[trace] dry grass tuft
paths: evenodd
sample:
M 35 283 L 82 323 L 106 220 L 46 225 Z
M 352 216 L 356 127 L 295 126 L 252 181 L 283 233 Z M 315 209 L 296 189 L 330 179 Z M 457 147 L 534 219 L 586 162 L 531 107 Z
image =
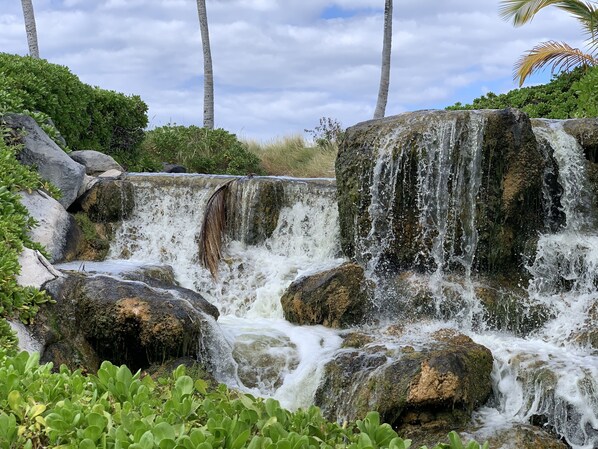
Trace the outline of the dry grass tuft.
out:
M 262 165 L 268 175 L 314 178 L 319 177 L 335 177 L 334 165 L 338 149 L 336 144 L 328 144 L 324 146 L 311 146 L 299 135 L 279 138 L 264 144 L 254 141 L 243 141 L 249 150 L 261 159 Z

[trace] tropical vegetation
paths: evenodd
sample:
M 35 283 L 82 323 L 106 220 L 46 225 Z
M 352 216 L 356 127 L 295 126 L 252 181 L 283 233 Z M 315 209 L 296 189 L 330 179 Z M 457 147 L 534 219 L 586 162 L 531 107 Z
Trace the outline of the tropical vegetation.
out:
M 581 67 L 555 76 L 548 84 L 515 89 L 503 94 L 498 95 L 491 92 L 473 100 L 470 104 L 457 103 L 446 108 L 450 110 L 469 109 L 499 109 L 511 107 L 519 109 L 525 112 L 531 117 L 540 117 L 556 119 L 565 119 L 579 117 L 593 117 L 598 116 L 598 66 L 585 72 Z
M 515 76 L 521 86 L 529 75 L 551 64 L 553 73 L 561 71 L 568 71 L 575 67 L 580 66 L 586 68 L 598 65 L 597 42 L 598 30 L 598 2 L 583 0 L 501 0 L 500 15 L 507 20 L 512 20 L 515 26 L 520 26 L 532 21 L 536 14 L 546 7 L 554 6 L 572 15 L 579 23 L 587 38 L 588 46 L 588 52 L 570 46 L 564 42 L 558 42 L 553 40 L 542 42 L 524 54 L 515 65 Z

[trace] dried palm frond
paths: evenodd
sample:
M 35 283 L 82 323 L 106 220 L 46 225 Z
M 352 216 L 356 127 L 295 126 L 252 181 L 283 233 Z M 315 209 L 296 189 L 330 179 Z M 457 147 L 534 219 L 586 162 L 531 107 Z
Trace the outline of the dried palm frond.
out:
M 574 48 L 563 42 L 549 41 L 538 45 L 524 55 L 516 64 L 515 69 L 514 78 L 519 80 L 520 87 L 529 75 L 537 70 L 542 68 L 551 63 L 553 72 L 563 71 L 567 71 L 577 66 L 583 66 L 588 67 L 598 65 L 598 59 L 592 55 L 585 53 L 581 50 Z
M 198 239 L 199 249 L 199 257 L 201 265 L 208 269 L 212 275 L 213 279 L 217 279 L 218 269 L 218 265 L 222 255 L 222 246 L 224 238 L 224 233 L 226 228 L 227 216 L 226 199 L 230 184 L 237 179 L 233 179 L 218 187 L 210 197 L 207 203 L 200 234 Z

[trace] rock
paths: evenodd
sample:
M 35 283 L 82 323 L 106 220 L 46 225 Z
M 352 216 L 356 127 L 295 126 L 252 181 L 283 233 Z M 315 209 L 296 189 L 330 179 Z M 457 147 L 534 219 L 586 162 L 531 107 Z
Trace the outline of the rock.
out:
M 110 169 L 98 175 L 99 178 L 115 178 L 119 179 L 123 176 L 123 172 L 119 170 L 114 169 Z
M 169 173 L 187 173 L 187 169 L 183 166 L 174 164 L 164 163 L 162 164 L 163 168 L 162 172 Z
M 451 330 L 442 330 L 432 335 L 428 344 L 418 348 L 406 345 L 387 347 L 382 343 L 371 343 L 360 349 L 342 349 L 325 367 L 324 378 L 316 393 L 315 402 L 330 420 L 343 419 L 352 420 L 365 416 L 368 410 L 378 411 L 384 421 L 394 426 L 405 424 L 434 422 L 441 423 L 447 432 L 457 425 L 467 422 L 473 409 L 485 402 L 491 392 L 492 355 L 488 349 L 473 342 L 470 338 Z
M 23 115 L 11 114 L 5 114 L 0 120 L 5 125 L 13 129 L 24 131 L 21 139 L 24 145 L 17 157 L 23 164 L 35 166 L 43 179 L 55 185 L 62 193 L 62 197 L 58 200 L 64 208 L 68 208 L 75 200 L 81 188 L 85 173 L 85 168 L 73 160 L 49 137 L 43 131 L 31 117 Z
M 591 348 L 598 354 L 598 302 L 594 302 L 590 307 L 583 323 L 579 327 L 571 336 L 571 340 L 581 345 Z
M 68 214 L 61 204 L 48 195 L 39 190 L 32 193 L 20 192 L 21 203 L 26 207 L 30 215 L 37 221 L 38 226 L 33 228 L 30 232 L 30 236 L 32 240 L 43 245 L 50 257 L 52 263 L 64 260 L 70 260 L 78 253 L 82 238 L 82 233 L 72 216 Z
M 326 271 L 303 277 L 293 282 L 287 289 L 281 299 L 285 319 L 293 323 L 303 325 L 314 325 L 319 324 L 335 328 L 352 326 L 363 322 L 368 306 L 368 298 L 363 268 L 354 263 L 346 263 L 338 267 Z
M 85 175 L 84 178 L 83 182 L 80 189 L 78 193 L 78 198 L 80 197 L 93 187 L 94 184 L 98 182 L 98 178 L 91 176 Z
M 593 163 L 598 163 L 598 118 L 584 118 L 580 119 L 563 120 L 563 127 L 567 133 L 575 137 L 584 150 L 585 155 L 588 160 Z
M 511 427 L 498 430 L 498 431 L 474 433 L 473 434 L 477 441 L 488 441 L 490 448 L 497 449 L 567 449 L 569 446 L 554 435 L 546 431 L 534 426 L 521 424 L 515 424 Z
M 81 210 L 86 213 L 93 222 L 111 223 L 116 222 L 128 217 L 132 211 L 134 206 L 134 196 L 133 187 L 131 183 L 125 180 L 99 178 L 97 182 L 83 195 L 70 210 L 77 211 Z
M 70 153 L 69 155 L 72 159 L 85 167 L 86 173 L 88 175 L 96 176 L 109 170 L 116 170 L 122 172 L 124 171 L 123 167 L 119 164 L 109 155 L 93 150 L 83 150 L 81 151 L 75 151 Z
M 169 265 L 143 265 L 143 266 L 133 270 L 122 273 L 121 277 L 126 280 L 130 280 L 139 281 L 153 287 L 163 288 L 178 287 L 178 284 L 175 278 L 173 267 Z
M 272 235 L 278 224 L 279 215 L 284 203 L 284 191 L 283 182 L 279 179 L 257 178 L 243 177 L 230 184 L 227 200 L 227 205 L 229 229 L 228 233 L 232 239 L 241 241 L 249 245 L 255 245 L 263 242 Z
M 66 358 L 65 354 L 78 354 L 83 363 L 87 363 L 95 357 L 101 360 L 106 359 L 116 364 L 126 364 L 133 370 L 147 367 L 154 363 L 160 363 L 167 359 L 182 356 L 198 356 L 202 350 L 201 338 L 209 325 L 208 321 L 218 317 L 218 310 L 198 294 L 190 290 L 174 287 L 170 289 L 153 288 L 138 281 L 126 281 L 103 275 L 88 275 L 70 272 L 65 277 L 46 283 L 44 288 L 57 303 L 41 308 L 35 332 L 50 350 L 49 354 L 53 357 Z M 87 368 L 92 370 L 98 367 L 93 364 Z
M 444 269 L 458 271 L 471 260 L 473 271 L 484 272 L 514 271 L 522 267 L 525 255 L 535 248 L 538 232 L 544 228 L 542 181 L 547 162 L 539 150 L 528 116 L 515 109 L 480 111 L 420 111 L 361 123 L 348 129 L 340 147 L 336 165 L 341 241 L 344 253 L 364 265 L 374 258 L 378 268 L 394 273 L 404 270 L 417 269 L 434 271 L 437 260 L 432 257 L 440 222 L 447 224 L 441 241 L 446 257 Z M 470 244 L 473 238 L 477 242 L 474 253 Z M 379 198 L 372 207 L 372 194 Z M 476 196 L 468 194 L 477 190 Z
M 25 247 L 19 256 L 18 261 L 21 268 L 19 274 L 16 278 L 17 283 L 21 286 L 31 286 L 40 289 L 44 283 L 62 276 L 62 273 L 55 269 L 39 251 L 26 248 Z

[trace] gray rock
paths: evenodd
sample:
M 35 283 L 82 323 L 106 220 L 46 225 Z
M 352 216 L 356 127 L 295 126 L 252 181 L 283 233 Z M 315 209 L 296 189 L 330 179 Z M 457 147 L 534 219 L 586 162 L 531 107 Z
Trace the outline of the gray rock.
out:
M 166 173 L 187 173 L 187 169 L 183 166 L 175 164 L 163 163 L 163 169 L 162 171 Z
M 123 167 L 119 164 L 109 155 L 93 150 L 83 150 L 70 153 L 70 157 L 75 161 L 85 166 L 86 174 L 94 176 L 98 175 L 112 169 L 124 171 Z
M 36 191 L 30 194 L 25 192 L 20 192 L 21 202 L 28 210 L 30 215 L 38 222 L 38 226 L 34 227 L 30 232 L 30 236 L 32 240 L 44 246 L 48 253 L 51 262 L 57 262 L 62 260 L 69 259 L 69 255 L 74 255 L 77 251 L 76 247 L 81 237 L 81 232 L 74 219 L 64 208 L 60 203 L 48 195 L 41 191 Z
M 17 283 L 22 286 L 31 286 L 39 289 L 44 283 L 55 279 L 62 276 L 62 273 L 55 269 L 39 251 L 26 248 L 24 248 L 18 259 L 19 264 L 21 268 L 19 275 L 16 278 Z
M 2 123 L 11 128 L 24 131 L 22 138 L 24 147 L 17 157 L 23 164 L 35 166 L 43 179 L 52 183 L 63 193 L 59 201 L 66 209 L 75 201 L 81 188 L 85 173 L 85 168 L 70 158 L 39 126 L 34 119 L 28 116 L 15 114 L 6 114 L 0 119 Z
M 119 170 L 115 169 L 110 169 L 98 175 L 99 178 L 121 178 L 123 174 L 123 172 Z

